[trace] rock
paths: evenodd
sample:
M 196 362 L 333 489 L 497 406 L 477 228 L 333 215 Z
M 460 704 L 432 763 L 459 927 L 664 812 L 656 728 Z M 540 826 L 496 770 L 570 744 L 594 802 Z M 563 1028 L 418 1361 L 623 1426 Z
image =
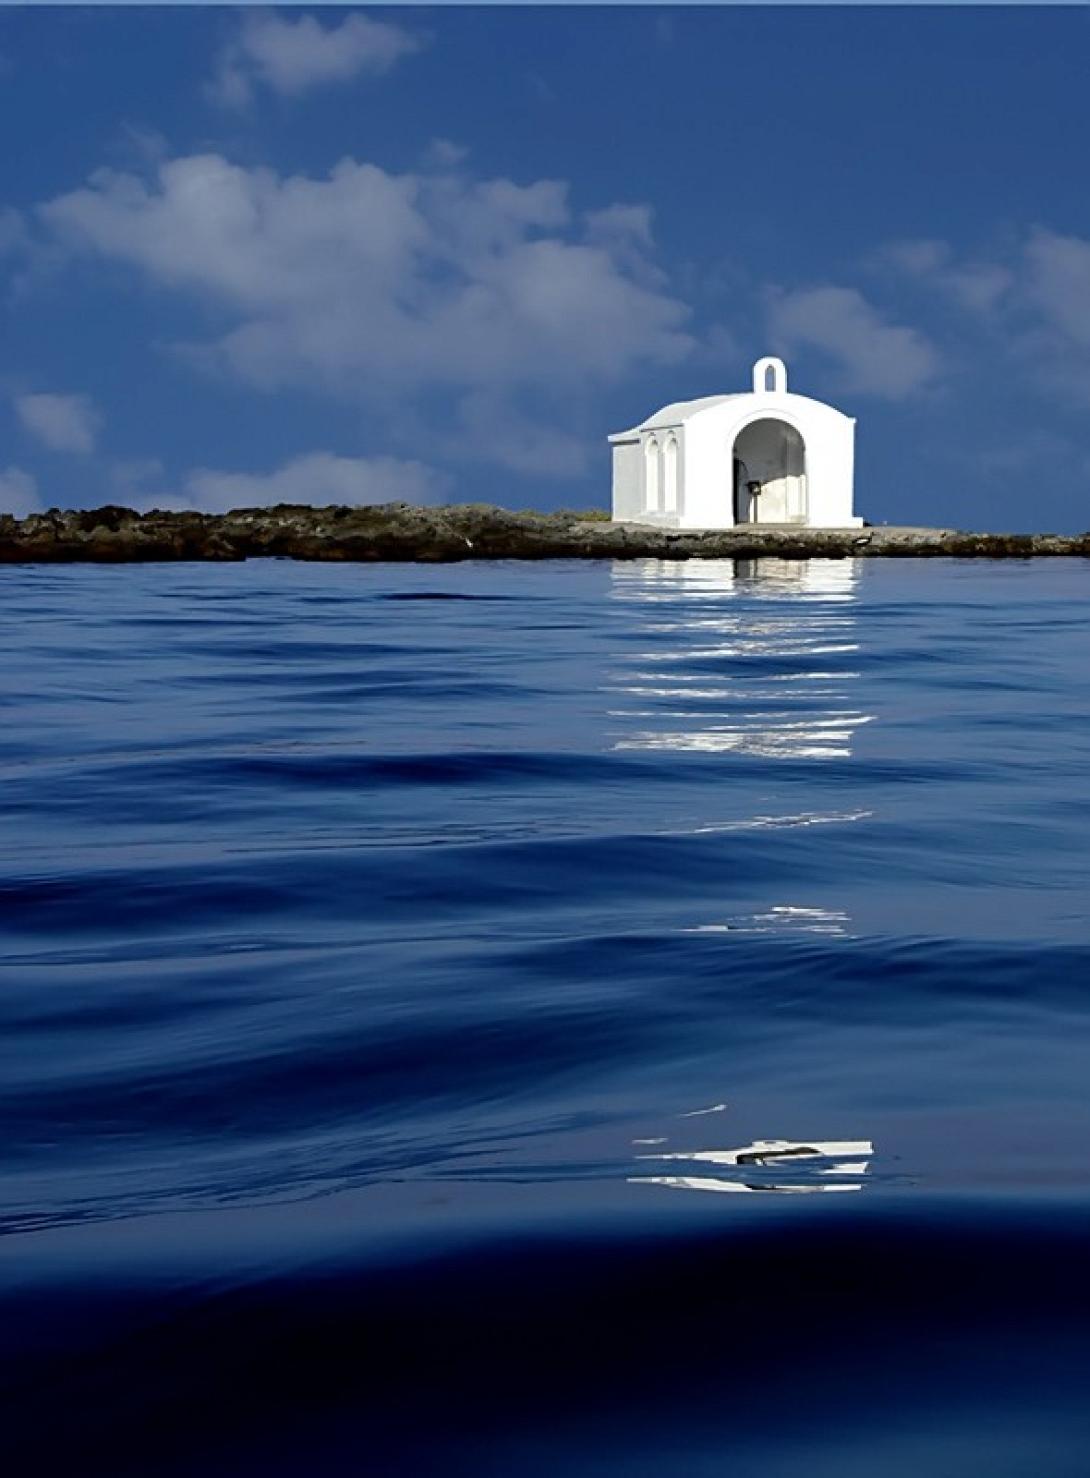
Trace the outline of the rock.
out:
M 1090 555 L 1090 536 L 979 534 L 951 530 L 873 527 L 844 530 L 748 527 L 722 531 L 683 531 L 609 522 L 599 514 L 515 512 L 484 503 L 432 508 L 393 503 L 369 506 L 316 507 L 292 505 L 236 510 L 220 515 L 156 510 L 142 513 L 116 506 L 66 512 L 54 509 L 20 519 L 0 515 L 0 563 L 200 561 L 271 557 L 339 561 L 449 562 L 470 559 L 786 558 L 905 557 L 1017 558 Z

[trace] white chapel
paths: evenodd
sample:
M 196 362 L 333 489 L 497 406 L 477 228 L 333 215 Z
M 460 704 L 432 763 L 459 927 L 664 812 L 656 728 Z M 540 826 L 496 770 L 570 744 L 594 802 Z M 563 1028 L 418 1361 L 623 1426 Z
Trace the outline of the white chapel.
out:
M 712 396 L 670 404 L 630 430 L 609 436 L 613 459 L 612 516 L 614 520 L 681 529 L 720 529 L 753 524 L 826 528 L 860 527 L 864 521 L 853 513 L 854 419 L 818 400 L 788 392 L 784 361 L 766 356 L 753 365 L 753 391 Z

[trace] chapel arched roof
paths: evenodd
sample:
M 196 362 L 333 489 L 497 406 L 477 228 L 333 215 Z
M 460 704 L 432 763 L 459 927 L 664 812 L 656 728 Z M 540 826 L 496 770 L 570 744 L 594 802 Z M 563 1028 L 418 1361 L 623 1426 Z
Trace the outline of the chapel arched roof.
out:
M 789 416 L 793 413 L 806 420 L 826 416 L 850 420 L 845 414 L 827 403 L 791 392 L 777 394 L 741 392 L 701 397 L 688 401 L 670 403 L 628 430 L 614 434 L 609 440 L 623 440 L 637 436 L 642 432 L 676 428 L 698 416 L 711 412 L 726 412 L 731 420 L 747 416 L 753 411 L 765 410 L 770 418 L 775 418 L 778 411 Z

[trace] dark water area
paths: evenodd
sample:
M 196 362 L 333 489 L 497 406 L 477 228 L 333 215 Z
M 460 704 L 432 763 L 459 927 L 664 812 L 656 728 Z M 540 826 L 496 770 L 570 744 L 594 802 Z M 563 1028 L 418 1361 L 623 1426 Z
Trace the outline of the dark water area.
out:
M 1088 1469 L 1090 1356 L 1090 865 L 1090 563 L 1048 562 L 575 563 L 343 568 L 282 562 L 142 568 L 5 568 L 0 579 L 6 657 L 0 687 L 0 1449 L 13 1473 L 201 1475 L 617 1475 L 1072 1478 Z

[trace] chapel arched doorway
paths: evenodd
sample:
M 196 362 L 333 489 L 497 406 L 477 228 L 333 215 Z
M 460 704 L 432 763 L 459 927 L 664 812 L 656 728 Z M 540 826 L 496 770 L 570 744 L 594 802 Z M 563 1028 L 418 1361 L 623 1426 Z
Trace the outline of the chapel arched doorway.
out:
M 732 486 L 734 523 L 787 524 L 806 524 L 808 519 L 807 477 L 805 444 L 799 432 L 787 422 L 774 418 L 763 418 L 746 425 L 736 438 L 732 450 Z

